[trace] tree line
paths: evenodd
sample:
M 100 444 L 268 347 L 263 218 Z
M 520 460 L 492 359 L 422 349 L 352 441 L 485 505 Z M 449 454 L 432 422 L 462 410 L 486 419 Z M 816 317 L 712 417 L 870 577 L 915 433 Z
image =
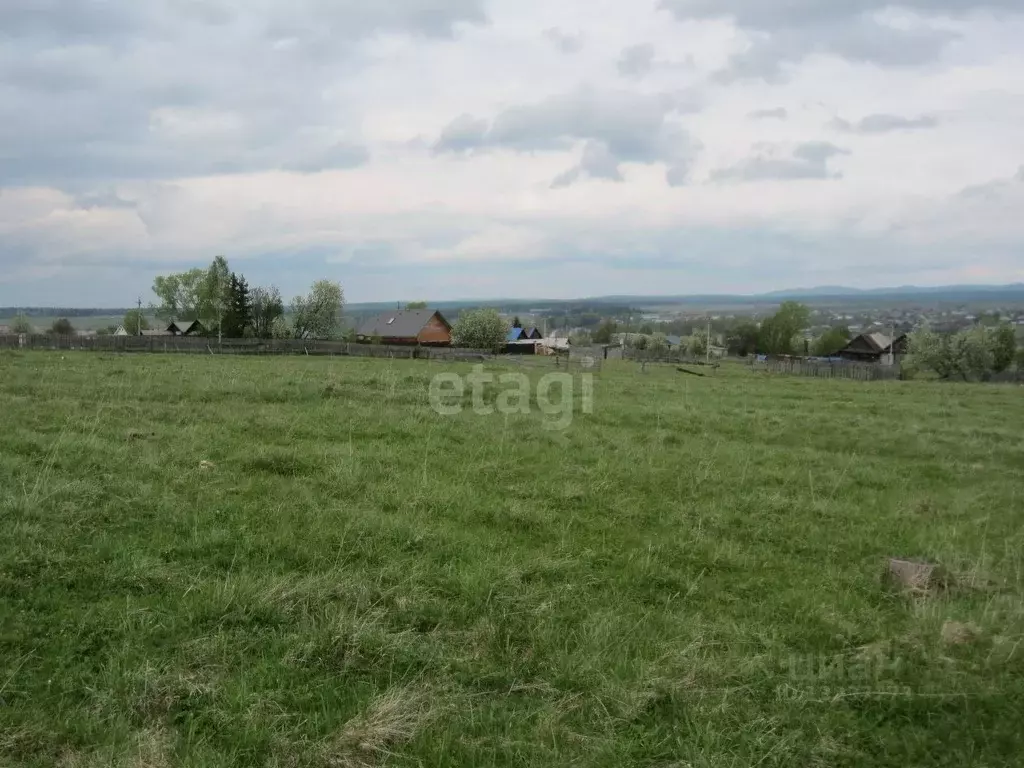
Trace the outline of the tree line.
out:
M 745 357 L 754 354 L 792 355 L 810 353 L 811 342 L 805 344 L 804 331 L 810 322 L 810 310 L 800 302 L 789 301 L 783 303 L 776 313 L 759 324 L 749 319 L 736 323 L 717 333 L 713 325 L 710 336 L 706 328 L 694 327 L 687 341 L 687 352 L 696 357 L 705 356 L 709 347 L 721 341 L 730 355 Z M 653 350 L 669 349 L 665 327 L 656 330 L 653 324 L 641 325 L 635 333 L 615 320 L 607 320 L 591 335 L 595 344 L 609 344 L 617 334 L 626 334 L 628 347 Z M 849 339 L 849 332 L 845 329 L 834 329 L 813 343 L 814 354 L 830 354 L 845 346 Z M 823 353 L 818 350 L 829 349 Z
M 153 308 L 157 317 L 166 322 L 200 320 L 208 335 L 223 338 L 341 338 L 344 295 L 341 283 L 324 280 L 315 281 L 307 294 L 293 297 L 288 315 L 279 289 L 274 286 L 262 287 L 250 285 L 243 274 L 231 271 L 224 256 L 217 256 L 207 269 L 197 268 L 156 278 L 152 290 L 160 302 Z M 134 329 L 125 326 L 130 334 Z

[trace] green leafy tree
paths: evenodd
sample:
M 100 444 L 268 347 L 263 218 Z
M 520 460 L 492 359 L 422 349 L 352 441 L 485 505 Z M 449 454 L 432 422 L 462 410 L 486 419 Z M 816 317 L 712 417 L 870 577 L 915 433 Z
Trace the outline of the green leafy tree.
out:
M 648 351 L 654 354 L 661 355 L 667 354 L 669 350 L 669 344 L 666 335 L 661 333 L 656 333 L 651 336 L 647 346 Z
M 255 338 L 268 339 L 273 338 L 273 325 L 276 319 L 284 316 L 284 306 L 280 291 L 274 286 L 267 288 L 259 287 L 252 289 L 250 296 L 251 314 L 251 327 Z
M 986 378 L 992 371 L 994 359 L 990 335 L 984 327 L 979 326 L 956 334 L 951 343 L 952 357 L 958 372 L 965 380 Z
M 416 301 L 414 302 L 410 302 L 406 304 L 406 310 L 423 310 L 428 308 L 428 303 L 425 301 Z
M 480 309 L 461 313 L 452 331 L 452 342 L 455 346 L 465 348 L 496 351 L 503 346 L 508 335 L 509 327 L 495 309 Z
M 55 320 L 50 329 L 50 333 L 54 335 L 60 335 L 67 336 L 75 333 L 75 329 L 69 320 L 65 318 L 61 318 L 56 320 Z
M 147 317 L 139 309 L 129 310 L 124 316 L 122 324 L 126 332 L 131 335 L 139 335 L 140 331 L 149 330 L 151 326 Z
M 909 337 L 909 354 L 905 365 L 907 370 L 912 373 L 922 370 L 929 370 L 937 374 L 940 378 L 947 379 L 959 377 L 965 379 L 985 379 L 993 369 L 994 361 L 992 338 L 984 327 L 979 326 L 953 335 L 936 333 L 926 327 L 913 333 Z
M 755 354 L 758 350 L 760 330 L 757 324 L 749 321 L 737 325 L 726 335 L 726 344 L 729 354 L 744 357 Z
M 216 256 L 207 270 L 200 294 L 199 318 L 209 331 L 211 335 L 224 335 L 224 322 L 230 311 L 232 296 L 231 274 L 226 259 L 222 256 Z
M 593 336 L 594 343 L 601 344 L 611 344 L 613 335 L 618 332 L 618 324 L 610 320 L 602 323 Z
M 11 324 L 11 329 L 12 333 L 20 335 L 23 334 L 31 334 L 34 332 L 34 328 L 27 317 L 24 315 L 20 315 L 15 318 Z
M 992 352 L 993 358 L 992 365 L 994 372 L 1001 373 L 1009 369 L 1014 363 L 1017 353 L 1017 342 L 1015 330 L 1012 325 L 1004 323 L 999 326 L 993 334 L 992 343 Z
M 629 346 L 638 351 L 645 351 L 649 348 L 650 339 L 647 335 L 637 334 L 630 334 L 628 338 L 628 346 Z
M 160 302 L 155 308 L 157 316 L 164 321 L 184 320 L 189 321 L 201 318 L 203 312 L 209 278 L 208 270 L 195 268 L 185 272 L 156 277 L 152 290 Z
M 523 327 L 520 319 L 518 315 L 516 316 L 515 316 L 512 322 L 512 328 L 521 328 Z
M 949 335 L 940 335 L 929 328 L 925 327 L 910 334 L 908 338 L 908 354 L 904 364 L 904 369 L 911 374 L 921 371 L 932 371 L 942 378 L 947 379 L 953 375 L 956 367 L 952 358 L 950 339 Z
M 289 339 L 295 336 L 294 329 L 283 314 L 274 318 L 271 324 L 270 331 L 270 338 L 277 339 Z
M 295 338 L 335 338 L 341 329 L 341 317 L 344 304 L 344 293 L 340 283 L 324 280 L 320 280 L 314 283 L 309 293 L 305 296 L 298 296 L 293 299 L 292 307 L 294 318 L 293 325 Z
M 696 358 L 704 358 L 707 354 L 709 346 L 709 338 L 706 329 L 695 329 L 688 341 L 687 348 L 690 355 Z
M 803 347 L 798 340 L 799 335 L 808 325 L 810 313 L 807 307 L 797 302 L 787 301 L 782 304 L 777 312 L 762 324 L 759 343 L 762 351 L 768 354 L 783 355 L 790 355 L 795 354 L 798 346 Z
M 849 329 L 845 326 L 840 326 L 828 330 L 815 340 L 812 350 L 813 354 L 817 356 L 826 357 L 832 356 L 848 345 L 851 337 Z

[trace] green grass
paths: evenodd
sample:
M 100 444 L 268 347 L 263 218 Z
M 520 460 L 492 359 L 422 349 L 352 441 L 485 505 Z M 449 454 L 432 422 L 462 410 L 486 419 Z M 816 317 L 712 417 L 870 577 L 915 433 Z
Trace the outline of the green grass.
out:
M 0 364 L 0 766 L 704 766 L 1012 766 L 1024 755 L 1024 479 L 1024 400 L 1020 388 L 908 382 L 867 383 L 776 378 L 727 367 L 706 378 L 685 377 L 672 367 L 607 365 L 597 380 L 593 415 L 581 414 L 564 433 L 544 429 L 544 414 L 440 417 L 427 404 L 430 375 L 469 366 L 375 360 L 6 353 Z M 881 562 L 889 555 L 934 559 L 953 570 L 961 586 L 947 595 L 915 600 L 881 590 Z M 946 620 L 977 624 L 981 637 L 962 645 L 945 644 L 940 633 Z

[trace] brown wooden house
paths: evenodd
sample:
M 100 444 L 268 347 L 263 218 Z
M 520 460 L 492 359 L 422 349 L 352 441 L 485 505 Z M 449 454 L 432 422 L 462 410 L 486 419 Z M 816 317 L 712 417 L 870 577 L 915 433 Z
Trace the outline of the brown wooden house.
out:
M 892 363 L 898 363 L 907 352 L 908 338 L 906 334 L 899 336 L 894 341 L 884 334 L 878 333 L 866 333 L 853 338 L 846 347 L 839 351 L 838 356 L 845 360 L 856 362 L 881 363 L 890 363 L 890 353 L 892 353 Z
M 359 341 L 367 342 L 379 339 L 380 343 L 411 346 L 450 346 L 452 326 L 437 310 L 397 310 L 379 315 L 362 323 L 357 330 L 357 337 Z

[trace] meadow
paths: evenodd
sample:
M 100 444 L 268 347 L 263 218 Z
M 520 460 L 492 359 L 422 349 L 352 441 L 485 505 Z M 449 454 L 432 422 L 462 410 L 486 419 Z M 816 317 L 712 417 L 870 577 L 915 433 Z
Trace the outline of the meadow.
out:
M 0 364 L 0 766 L 248 766 L 694 766 L 1017 766 L 1024 750 L 1024 394 L 1019 387 L 917 382 L 854 382 L 775 377 L 728 365 L 701 379 L 667 366 L 609 363 L 595 376 L 593 413 L 576 412 L 568 429 L 552 430 L 544 413 L 477 415 L 469 405 L 453 416 L 438 416 L 427 399 L 433 374 L 470 371 L 469 365 L 420 361 L 8 352 Z M 955 576 L 952 588 L 923 597 L 883 590 L 880 574 L 889 555 L 940 562 Z M 535 379 L 551 369 L 525 367 Z

